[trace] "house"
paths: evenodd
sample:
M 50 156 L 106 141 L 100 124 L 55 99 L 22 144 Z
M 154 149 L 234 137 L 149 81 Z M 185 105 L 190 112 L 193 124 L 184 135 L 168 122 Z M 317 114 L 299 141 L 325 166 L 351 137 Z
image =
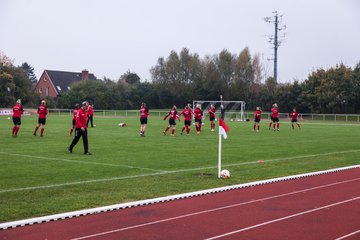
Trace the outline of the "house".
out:
M 44 70 L 39 80 L 36 85 L 35 89 L 35 93 L 39 94 L 40 97 L 44 97 L 48 96 L 53 97 L 58 97 L 62 95 L 66 91 L 70 90 L 70 86 L 75 82 L 83 80 L 96 80 L 96 76 L 93 74 L 88 72 L 88 70 L 84 70 L 81 72 L 68 72 L 64 71 Z

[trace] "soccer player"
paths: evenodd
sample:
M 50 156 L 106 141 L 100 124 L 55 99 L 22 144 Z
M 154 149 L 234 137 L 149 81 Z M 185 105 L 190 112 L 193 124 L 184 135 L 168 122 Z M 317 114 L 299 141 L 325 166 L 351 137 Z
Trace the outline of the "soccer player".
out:
M 88 106 L 88 102 L 84 101 L 82 104 L 82 106 L 77 112 L 75 119 L 75 136 L 71 144 L 68 149 L 69 153 L 72 153 L 73 149 L 78 142 L 81 136 L 83 140 L 84 152 L 85 155 L 92 155 L 88 150 L 88 145 L 87 126 L 87 118 L 88 114 L 87 112 Z
M 87 126 L 89 126 L 89 121 L 91 124 L 92 129 L 94 127 L 93 122 L 93 115 L 94 111 L 93 109 L 93 105 L 94 104 L 90 103 L 88 109 L 88 115 Z
M 75 121 L 77 114 L 77 113 L 80 107 L 79 108 L 79 104 L 75 104 L 75 108 L 73 110 L 73 115 L 72 124 L 72 128 L 71 128 L 69 133 L 69 137 L 71 136 L 73 131 L 74 131 L 75 127 L 75 125 L 76 119 Z
M 261 114 L 262 112 L 261 113 L 261 109 L 258 105 L 258 107 L 256 107 L 256 110 L 254 114 L 254 122 L 253 131 L 255 131 L 255 129 L 258 133 L 260 129 Z M 257 130 L 256 129 L 257 126 Z
M 190 106 L 190 104 L 188 104 L 179 115 L 179 116 L 184 115 L 184 127 L 182 129 L 181 134 L 181 136 L 186 128 L 186 135 L 189 135 L 190 131 L 191 121 L 192 115 L 194 114 Z
M 271 119 L 272 123 L 271 121 L 269 125 L 269 131 L 271 127 L 271 123 L 273 126 L 273 130 L 276 131 L 274 130 L 280 131 L 279 126 L 280 128 L 279 119 L 279 115 L 278 117 L 279 112 L 278 107 L 276 103 L 274 103 L 272 108 L 271 109 Z
M 208 110 L 210 121 L 210 123 L 211 131 L 215 131 L 215 114 L 216 110 L 213 104 L 211 104 L 209 110 Z
M 171 136 L 175 136 L 174 135 L 176 128 L 176 120 L 177 118 L 180 122 L 180 118 L 177 112 L 177 109 L 175 105 L 173 107 L 167 114 L 164 118 L 163 120 L 166 120 L 168 116 L 169 118 L 169 124 L 163 132 L 165 136 L 167 132 L 170 128 L 172 128 Z
M 298 121 L 299 114 L 296 110 L 296 108 L 293 108 L 293 110 L 290 115 L 291 118 L 292 128 L 294 131 L 294 121 L 297 125 L 299 130 L 301 129 L 300 124 L 296 121 Z
M 202 123 L 203 111 L 201 109 L 201 105 L 199 104 L 197 104 L 195 110 L 194 109 L 195 122 L 197 134 L 200 134 L 201 130 Z
M 36 136 L 37 130 L 41 127 L 40 137 L 43 137 L 44 130 L 46 122 L 46 117 L 48 113 L 48 111 L 45 100 L 42 100 L 40 106 L 39 106 L 37 111 L 38 115 L 38 123 L 35 128 L 33 135 Z
M 144 102 L 141 104 L 140 113 L 140 124 L 141 122 L 140 131 L 140 136 L 145 137 L 145 133 L 146 127 L 148 120 L 149 112 L 148 108 L 147 108 L 145 103 Z
M 14 125 L 13 129 L 12 130 L 12 136 L 16 138 L 19 131 L 21 123 L 21 117 L 24 111 L 22 106 L 21 103 L 21 99 L 18 99 L 16 102 L 16 103 L 13 108 L 13 113 L 12 118 Z

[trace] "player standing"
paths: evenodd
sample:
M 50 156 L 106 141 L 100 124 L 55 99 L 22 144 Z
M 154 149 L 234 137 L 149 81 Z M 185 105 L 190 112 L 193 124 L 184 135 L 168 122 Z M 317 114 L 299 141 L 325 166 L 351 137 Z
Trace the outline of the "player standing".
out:
M 163 120 L 167 120 L 165 119 L 170 116 L 169 120 L 169 124 L 163 132 L 165 136 L 167 132 L 172 126 L 172 128 L 171 137 L 172 135 L 173 137 L 176 129 L 176 120 L 177 118 L 180 122 L 180 118 L 177 112 L 177 109 L 175 105 L 173 107 L 167 114 L 164 118 Z
M 294 121 L 297 125 L 299 130 L 301 129 L 300 124 L 296 121 L 298 121 L 299 114 L 296 110 L 296 108 L 293 108 L 293 110 L 290 115 L 291 118 L 292 128 L 294 131 Z
M 258 107 L 256 107 L 256 110 L 254 114 L 254 122 L 253 131 L 255 131 L 255 130 L 258 132 L 259 132 L 260 128 L 261 115 L 262 111 L 261 113 L 261 109 L 258 105 Z M 256 125 L 257 126 L 257 130 L 256 129 Z
M 210 121 L 210 123 L 211 131 L 215 131 L 215 114 L 216 110 L 213 104 L 211 104 L 209 110 L 208 110 Z
M 88 102 L 84 101 L 82 104 L 82 106 L 77 112 L 75 120 L 75 136 L 71 144 L 68 149 L 69 153 L 72 153 L 73 149 L 78 142 L 82 136 L 84 148 L 84 154 L 87 155 L 92 155 L 88 150 L 88 145 L 87 126 L 87 118 L 88 114 L 87 112 L 88 106 Z
M 93 122 L 93 113 L 94 115 L 93 105 L 94 104 L 90 103 L 88 109 L 88 115 L 87 126 L 89 126 L 89 121 L 91 124 L 92 129 L 94 127 Z
M 37 130 L 41 127 L 40 137 L 43 137 L 44 130 L 46 122 L 46 117 L 48 113 L 48 111 L 45 100 L 42 100 L 40 106 L 39 106 L 37 111 L 38 115 L 38 123 L 35 128 L 33 135 L 36 136 Z
M 182 129 L 181 134 L 181 136 L 186 128 L 186 134 L 187 136 L 190 132 L 191 120 L 193 114 L 194 114 L 190 106 L 190 104 L 188 104 L 179 115 L 180 117 L 183 113 L 184 117 L 184 127 Z
M 69 137 L 71 136 L 73 131 L 74 131 L 75 127 L 77 113 L 79 109 L 79 104 L 75 104 L 75 108 L 73 110 L 73 116 L 72 123 L 72 127 L 69 133 Z
M 195 122 L 197 133 L 198 134 L 200 134 L 201 130 L 202 123 L 203 111 L 201 109 L 201 105 L 199 104 L 197 104 L 195 110 L 194 109 Z
M 140 112 L 140 124 L 141 122 L 140 131 L 140 136 L 145 137 L 145 132 L 148 119 L 149 113 L 148 107 L 147 109 L 145 102 L 144 104 L 144 101 L 141 105 Z
M 16 138 L 19 131 L 21 123 L 21 117 L 24 111 L 22 106 L 21 103 L 21 99 L 18 99 L 16 102 L 16 103 L 13 108 L 13 113 L 12 118 L 14 125 L 13 129 L 12 130 L 12 136 Z
M 279 120 L 279 112 L 278 107 L 276 103 L 274 103 L 272 108 L 271 109 L 271 118 L 273 126 L 273 130 L 275 131 L 275 130 L 279 131 L 280 130 L 279 127 L 280 127 Z M 269 131 L 271 127 L 271 122 L 269 125 Z

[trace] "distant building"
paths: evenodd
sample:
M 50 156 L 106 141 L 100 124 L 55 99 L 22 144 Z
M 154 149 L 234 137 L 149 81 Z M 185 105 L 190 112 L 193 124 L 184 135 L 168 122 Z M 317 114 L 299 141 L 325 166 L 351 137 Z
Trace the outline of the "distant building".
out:
M 86 80 L 96 80 L 95 74 L 89 73 L 86 69 L 81 72 L 68 72 L 62 71 L 44 70 L 44 71 L 36 85 L 35 89 L 35 93 L 39 94 L 41 98 L 42 97 L 50 96 L 51 97 L 58 97 L 62 95 L 66 91 L 70 90 L 70 85 L 77 81 Z

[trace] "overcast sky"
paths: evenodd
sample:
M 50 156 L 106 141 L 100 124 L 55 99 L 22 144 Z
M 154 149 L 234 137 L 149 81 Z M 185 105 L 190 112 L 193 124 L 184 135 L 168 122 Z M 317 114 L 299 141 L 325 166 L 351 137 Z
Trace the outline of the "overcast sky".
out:
M 351 68 L 360 61 L 360 0 L 189 0 L 0 0 L 0 50 L 15 61 L 16 66 L 26 62 L 35 68 L 38 79 L 44 69 L 80 72 L 87 69 L 101 79 L 105 76 L 116 81 L 123 73 L 129 70 L 138 74 L 142 80 L 150 80 L 150 68 L 155 66 L 159 57 L 168 57 L 172 50 L 179 52 L 185 47 L 192 53 L 198 53 L 202 59 L 206 55 L 218 54 L 224 48 L 235 54 L 239 54 L 245 47 L 249 48 L 252 55 L 259 52 L 264 59 L 264 68 L 269 75 L 273 75 L 272 62 L 265 60 L 272 57 L 273 51 L 266 36 L 274 33 L 274 25 L 264 21 L 263 17 L 272 17 L 275 10 L 282 14 L 282 23 L 287 25 L 285 42 L 280 46 L 278 53 L 278 82 L 292 82 L 295 78 L 301 81 L 307 78 L 310 72 L 321 67 L 328 68 L 342 62 Z

